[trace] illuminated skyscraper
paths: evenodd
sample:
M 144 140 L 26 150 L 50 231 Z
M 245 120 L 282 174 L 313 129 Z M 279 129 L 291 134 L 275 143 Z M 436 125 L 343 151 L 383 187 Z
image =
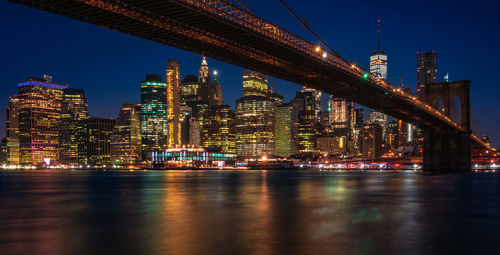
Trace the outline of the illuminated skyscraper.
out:
M 124 103 L 121 108 L 111 136 L 111 164 L 138 164 L 141 160 L 141 142 L 140 119 L 141 111 L 139 105 L 135 105 L 131 103 Z
M 236 153 L 240 156 L 260 156 L 265 154 L 269 155 L 274 153 L 274 119 L 275 101 L 269 97 L 269 90 L 267 84 L 267 76 L 256 72 L 247 70 L 243 72 L 243 97 L 237 100 L 236 105 Z
M 289 104 L 282 104 L 284 105 L 277 106 L 275 110 L 275 154 L 282 156 L 289 156 L 297 153 L 297 132 L 296 123 L 298 116 L 297 110 Z
M 157 151 L 161 151 L 167 148 L 167 101 L 167 84 L 163 82 L 160 75 L 154 74 L 148 74 L 145 81 L 141 82 L 141 128 L 142 160 L 150 160 L 151 152 Z
M 298 113 L 297 128 L 297 147 L 299 153 L 304 152 L 311 152 L 316 150 L 316 145 L 317 129 L 319 120 L 316 116 L 316 110 L 315 112 L 317 102 L 315 93 L 312 91 L 301 91 L 297 92 L 295 98 L 292 99 L 290 104 L 296 109 Z
M 59 121 L 59 162 L 66 164 L 76 164 L 78 159 L 78 139 L 77 134 L 78 124 L 80 120 L 87 119 L 89 115 L 88 112 L 88 108 L 84 91 L 81 89 L 73 89 L 69 88 L 64 90 L 62 97 L 61 112 L 61 117 Z
M 370 111 L 367 121 L 367 124 L 376 124 L 380 126 L 382 131 L 382 137 L 385 137 L 385 133 L 387 128 L 387 121 L 388 119 L 386 114 L 376 111 L 372 111 L 374 110 Z
M 436 83 L 437 71 L 437 53 L 434 51 L 430 52 L 417 52 L 417 97 L 422 99 L 425 92 L 425 84 Z
M 79 121 L 78 132 L 79 145 L 78 146 L 78 163 L 84 165 L 107 165 L 111 164 L 111 135 L 112 135 L 115 123 L 115 119 L 99 118 L 90 118 Z
M 7 146 L 8 149 L 7 154 L 7 163 L 14 165 L 19 165 L 20 161 L 19 146 L 19 99 L 17 95 L 9 98 L 9 104 L 7 108 L 6 115 L 6 124 Z
M 209 149 L 216 149 L 226 153 L 236 153 L 235 122 L 235 115 L 234 111 L 230 110 L 229 105 L 222 105 L 220 106 L 215 106 L 210 110 L 204 112 L 204 118 L 202 130 L 202 147 Z
M 384 80 L 387 80 L 388 71 L 387 64 L 387 56 L 384 51 L 381 50 L 380 45 L 380 18 L 377 21 L 378 28 L 377 33 L 377 50 L 373 52 L 373 53 L 370 57 L 370 73 Z M 377 118 L 385 119 L 385 123 L 386 123 L 387 119 L 387 115 L 380 112 L 376 112 L 372 111 L 370 115 Z M 383 124 L 381 119 L 379 124 L 383 125 L 382 127 L 384 134 L 386 129 L 387 125 L 388 124 Z
M 192 106 L 192 104 L 201 100 L 201 93 L 200 86 L 198 81 L 198 77 L 194 75 L 188 75 L 181 81 L 180 86 L 180 92 L 181 100 L 180 102 L 181 106 Z
M 28 80 L 18 83 L 19 94 L 19 131 L 20 153 L 20 164 L 39 164 L 48 163 L 58 160 L 59 148 L 59 137 L 58 124 L 60 117 L 63 90 L 69 86 L 53 83 L 51 77 L 44 74 L 44 78 L 37 78 L 33 77 Z
M 243 96 L 258 96 L 269 97 L 269 93 L 268 80 L 266 75 L 253 71 L 249 70 L 245 70 L 243 73 Z
M 321 104 L 322 92 L 318 90 L 304 86 L 303 85 L 302 92 L 304 92 L 311 93 L 312 97 L 312 109 L 315 113 L 315 118 L 319 118 L 321 110 Z M 316 120 L 319 121 L 319 120 L 320 119 Z
M 377 22 L 378 26 L 377 41 L 377 50 L 373 52 L 373 53 L 370 57 L 370 73 L 375 75 L 385 80 L 387 79 L 387 55 L 380 48 L 380 18 Z
M 361 130 L 360 138 L 361 142 L 361 153 L 365 159 L 366 158 L 372 159 L 379 158 L 382 154 L 382 130 L 380 126 L 375 124 L 368 124 L 363 126 Z
M 181 141 L 180 102 L 180 65 L 178 61 L 172 60 L 168 60 L 167 63 L 166 75 L 167 89 L 167 107 L 168 129 L 168 134 L 167 136 L 168 140 L 167 144 L 168 148 L 172 148 L 177 147 L 181 145 Z
M 353 123 L 354 115 L 353 111 L 354 103 L 347 100 L 343 98 L 333 97 L 335 96 L 330 96 L 330 100 L 328 101 L 329 107 L 328 107 L 330 114 L 329 119 L 330 125 L 336 136 L 347 136 L 351 130 Z

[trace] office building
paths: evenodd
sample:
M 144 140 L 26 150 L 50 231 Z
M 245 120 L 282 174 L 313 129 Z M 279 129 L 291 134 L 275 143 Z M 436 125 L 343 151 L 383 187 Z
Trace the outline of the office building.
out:
M 163 82 L 160 75 L 154 74 L 148 74 L 145 81 L 141 82 L 141 144 L 142 160 L 150 160 L 151 152 L 163 150 L 167 148 L 167 97 L 167 84 Z
M 374 124 L 365 124 L 361 130 L 360 138 L 361 142 L 361 153 L 364 158 L 371 159 L 379 158 L 382 154 L 382 129 L 380 125 Z
M 310 95 L 311 97 L 311 103 L 312 109 L 310 110 L 313 110 L 316 118 L 320 118 L 319 117 L 321 110 L 321 106 L 322 92 L 318 90 L 304 86 L 303 87 L 301 91 L 302 92 L 303 92 Z
M 90 118 L 79 121 L 78 132 L 79 145 L 78 146 L 78 163 L 82 165 L 100 166 L 105 165 L 111 165 L 111 139 L 114 129 L 115 121 L 114 119 L 100 118 Z
M 215 106 L 204 112 L 204 118 L 201 137 L 202 139 L 202 147 L 214 151 L 219 151 L 227 153 L 236 153 L 235 121 L 235 113 L 230 109 L 228 105 L 221 105 L 219 106 Z
M 330 126 L 336 136 L 348 136 L 352 128 L 354 117 L 353 109 L 354 107 L 354 103 L 347 100 L 343 98 L 333 97 L 335 96 L 330 96 L 330 100 L 328 102 L 329 106 L 328 107 L 330 113 L 329 118 Z
M 266 75 L 253 71 L 249 70 L 245 70 L 243 73 L 243 96 L 258 96 L 269 97 L 269 93 L 268 80 Z
M 89 117 L 88 108 L 84 91 L 85 90 L 68 88 L 64 90 L 62 97 L 61 114 L 59 122 L 59 162 L 63 164 L 78 164 L 78 140 L 77 133 L 79 121 Z
M 167 107 L 168 131 L 167 140 L 168 138 L 167 147 L 172 148 L 179 147 L 181 144 L 181 126 L 180 117 L 181 119 L 180 110 L 180 65 L 178 61 L 172 60 L 168 60 L 167 63 L 166 73 L 167 91 Z
M 141 112 L 140 105 L 135 105 L 131 103 L 123 103 L 115 123 L 111 137 L 111 163 L 119 165 L 128 165 L 140 163 L 142 158 L 141 149 L 141 129 L 140 131 L 141 124 L 140 120 Z
M 183 106 L 191 106 L 195 103 L 201 100 L 201 91 L 198 79 L 198 77 L 194 75 L 187 75 L 180 83 L 180 98 L 181 96 L 180 105 Z
M 371 56 L 370 57 L 370 73 L 373 74 L 378 77 L 385 80 L 387 79 L 388 72 L 387 67 L 387 56 L 384 51 L 381 50 L 380 45 L 380 19 L 376 21 L 378 26 L 377 33 L 377 50 L 373 52 Z
M 6 127 L 7 149 L 8 147 L 7 156 L 7 162 L 12 165 L 20 165 L 19 138 L 19 99 L 17 95 L 14 96 L 9 98 L 9 104 L 6 110 Z
M 319 120 L 317 116 L 316 110 L 317 104 L 317 95 L 314 91 L 308 90 L 303 90 L 296 93 L 296 97 L 292 99 L 290 103 L 293 108 L 297 110 L 297 148 L 299 153 L 307 152 L 311 152 L 316 150 L 316 146 L 317 128 L 319 124 Z
M 297 153 L 297 134 L 298 130 L 296 124 L 298 117 L 298 111 L 289 104 L 283 104 L 276 107 L 275 112 L 275 154 L 281 156 L 289 156 Z
M 44 74 L 44 78 L 39 78 L 33 77 L 28 80 L 22 81 L 18 83 L 19 113 L 19 130 L 20 164 L 28 164 L 37 165 L 44 164 L 49 165 L 54 161 L 58 161 L 59 151 L 59 132 L 58 127 L 60 116 L 63 90 L 67 88 L 67 85 L 57 84 L 52 82 L 52 77 Z
M 236 105 L 236 152 L 238 156 L 254 156 L 269 155 L 274 153 L 274 122 L 275 100 L 269 97 L 269 89 L 267 83 L 267 76 L 253 71 L 247 70 L 243 72 L 243 97 L 237 100 Z
M 417 52 L 417 90 L 416 94 L 419 99 L 422 99 L 425 94 L 425 84 L 436 83 L 437 75 L 437 53 L 434 51 L 430 52 Z

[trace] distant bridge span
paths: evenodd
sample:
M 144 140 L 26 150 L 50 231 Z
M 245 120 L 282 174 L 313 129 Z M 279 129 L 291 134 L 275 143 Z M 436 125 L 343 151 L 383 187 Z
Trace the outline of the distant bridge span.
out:
M 311 43 L 224 0 L 9 0 L 14 2 L 146 39 L 214 58 L 236 65 L 264 73 L 292 82 L 308 86 L 336 96 L 341 96 L 360 104 L 417 125 L 423 129 L 444 134 L 460 134 L 469 137 L 470 128 L 461 126 L 436 109 L 383 80 L 367 74 L 368 72 L 319 46 Z M 490 148 L 473 134 L 472 141 L 481 147 Z

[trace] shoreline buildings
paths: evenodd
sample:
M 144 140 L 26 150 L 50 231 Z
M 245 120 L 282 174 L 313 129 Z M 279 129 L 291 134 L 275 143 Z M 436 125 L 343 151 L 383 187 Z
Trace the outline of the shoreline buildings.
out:
M 63 90 L 69 86 L 67 85 L 52 83 L 52 76 L 44 75 L 43 78 L 33 77 L 27 80 L 19 82 L 18 86 L 19 110 L 19 148 L 20 164 L 25 165 L 29 164 L 34 165 L 45 164 L 50 165 L 52 161 L 57 161 L 59 157 L 59 131 L 58 126 L 61 113 L 61 107 Z

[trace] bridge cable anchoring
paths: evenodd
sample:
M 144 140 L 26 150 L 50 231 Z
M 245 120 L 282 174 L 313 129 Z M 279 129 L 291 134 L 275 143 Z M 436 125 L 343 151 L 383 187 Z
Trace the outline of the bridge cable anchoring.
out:
M 258 16 L 254 13 L 248 8 L 240 1 L 239 0 L 235 0 L 240 6 L 248 12 L 255 16 Z
M 308 24 L 301 19 L 283 0 L 279 0 L 282 5 L 300 22 L 302 26 L 303 26 L 317 39 L 329 50 L 336 56 L 349 65 L 351 64 L 351 63 L 343 58 L 334 50 L 311 29 Z

